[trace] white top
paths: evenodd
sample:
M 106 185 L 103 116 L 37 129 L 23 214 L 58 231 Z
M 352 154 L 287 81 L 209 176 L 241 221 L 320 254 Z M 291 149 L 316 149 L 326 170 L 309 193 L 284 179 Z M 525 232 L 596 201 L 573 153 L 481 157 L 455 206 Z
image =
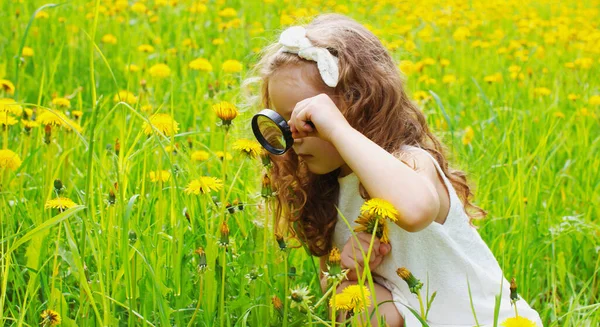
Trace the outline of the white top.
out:
M 394 223 L 389 223 L 389 236 L 392 250 L 374 271 L 375 281 L 390 290 L 397 308 L 405 320 L 405 327 L 422 325 L 402 303 L 413 308 L 417 312 L 421 312 L 417 295 L 411 294 L 405 281 L 397 275 L 396 270 L 401 267 L 407 267 L 423 284 L 421 294 L 425 307 L 427 284 L 429 279 L 429 293 L 437 292 L 428 315 L 427 323 L 431 326 L 475 326 L 476 322 L 472 312 L 467 283 L 467 276 L 470 286 L 473 304 L 480 326 L 493 326 L 495 301 L 495 296 L 499 294 L 502 282 L 502 298 L 499 317 L 499 326 L 505 318 L 514 317 L 515 313 L 510 301 L 510 286 L 494 256 L 475 228 L 469 225 L 469 218 L 451 183 L 444 174 L 435 158 L 425 150 L 412 146 L 404 146 L 403 151 L 421 151 L 427 153 L 433 161 L 449 192 L 450 200 L 449 212 L 444 224 L 434 222 L 421 231 L 412 233 L 404 230 Z M 360 208 L 364 201 L 359 192 L 359 180 L 355 173 L 339 178 L 340 190 L 338 208 L 351 226 L 355 227 Z M 341 250 L 351 235 L 350 230 L 339 213 L 333 236 L 333 244 Z M 522 298 L 516 302 L 519 315 L 534 321 L 538 326 L 542 326 L 540 316 Z

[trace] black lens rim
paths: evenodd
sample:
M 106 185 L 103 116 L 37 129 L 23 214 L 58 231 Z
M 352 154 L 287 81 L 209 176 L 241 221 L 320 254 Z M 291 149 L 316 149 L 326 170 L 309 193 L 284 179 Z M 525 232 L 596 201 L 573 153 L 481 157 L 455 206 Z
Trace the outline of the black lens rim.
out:
M 270 109 L 263 109 L 258 113 L 253 116 L 252 121 L 252 129 L 255 136 L 259 143 L 268 151 L 276 155 L 281 155 L 285 153 L 288 149 L 292 147 L 294 141 L 291 133 L 290 128 L 285 119 L 275 111 Z M 264 137 L 260 131 L 258 124 L 258 119 L 261 115 L 269 119 L 275 123 L 281 131 L 285 141 L 286 145 L 284 150 L 279 150 L 270 145 L 268 141 Z

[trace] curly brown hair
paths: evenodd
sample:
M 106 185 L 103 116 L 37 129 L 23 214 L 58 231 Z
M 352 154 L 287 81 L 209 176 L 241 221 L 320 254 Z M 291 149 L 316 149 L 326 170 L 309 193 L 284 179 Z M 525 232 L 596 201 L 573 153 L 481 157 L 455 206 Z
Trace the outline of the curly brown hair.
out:
M 265 48 L 254 70 L 259 76 L 255 79 L 261 82 L 261 105 L 267 108 L 271 107 L 268 86 L 270 79 L 283 68 L 292 65 L 304 65 L 308 71 L 311 84 L 331 97 L 352 127 L 392 154 L 397 154 L 403 145 L 418 146 L 429 152 L 437 161 L 457 192 L 470 219 L 485 217 L 487 213 L 469 200 L 472 194 L 464 172 L 450 168 L 444 153 L 444 147 L 428 128 L 425 117 L 416 104 L 411 101 L 405 91 L 402 75 L 389 53 L 376 36 L 353 19 L 340 14 L 324 14 L 316 17 L 306 26 L 307 38 L 316 46 L 323 47 L 339 58 L 340 77 L 336 88 L 327 87 L 319 76 L 316 63 L 302 59 L 297 55 L 279 51 L 282 46 L 276 42 Z M 311 173 L 291 148 L 286 154 L 279 156 L 271 155 L 273 167 L 270 173 L 273 186 L 277 193 L 275 207 L 275 226 L 286 229 L 304 241 L 313 255 L 320 256 L 327 254 L 331 248 L 331 241 L 337 218 L 337 205 L 339 193 L 338 177 L 340 169 L 321 175 Z M 361 193 L 365 199 L 368 195 L 361 185 Z M 280 233 L 285 231 L 275 230 Z

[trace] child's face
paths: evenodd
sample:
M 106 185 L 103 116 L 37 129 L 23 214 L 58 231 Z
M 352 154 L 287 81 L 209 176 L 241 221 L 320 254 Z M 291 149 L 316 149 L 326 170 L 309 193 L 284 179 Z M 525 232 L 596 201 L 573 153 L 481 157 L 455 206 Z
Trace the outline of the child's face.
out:
M 302 66 L 294 66 L 290 67 L 285 67 L 269 80 L 268 88 L 272 109 L 282 115 L 286 121 L 290 119 L 292 111 L 297 103 L 307 98 L 323 93 L 308 83 L 306 76 L 310 70 Z M 342 167 L 342 175 L 349 173 L 349 169 L 333 144 L 316 137 L 304 137 L 306 138 L 294 139 L 293 149 L 306 164 L 308 168 L 312 173 L 319 174 L 326 174 L 338 168 Z

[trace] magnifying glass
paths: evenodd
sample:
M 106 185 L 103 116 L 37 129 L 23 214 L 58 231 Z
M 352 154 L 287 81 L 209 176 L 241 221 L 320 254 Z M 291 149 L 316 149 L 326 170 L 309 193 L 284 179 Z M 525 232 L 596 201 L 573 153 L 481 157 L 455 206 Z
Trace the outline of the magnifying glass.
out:
M 252 129 L 256 138 L 263 147 L 272 154 L 281 155 L 288 151 L 292 146 L 294 142 L 290 128 L 285 119 L 275 111 L 270 109 L 263 109 L 252 117 Z M 313 122 L 306 122 L 310 125 L 314 128 Z

